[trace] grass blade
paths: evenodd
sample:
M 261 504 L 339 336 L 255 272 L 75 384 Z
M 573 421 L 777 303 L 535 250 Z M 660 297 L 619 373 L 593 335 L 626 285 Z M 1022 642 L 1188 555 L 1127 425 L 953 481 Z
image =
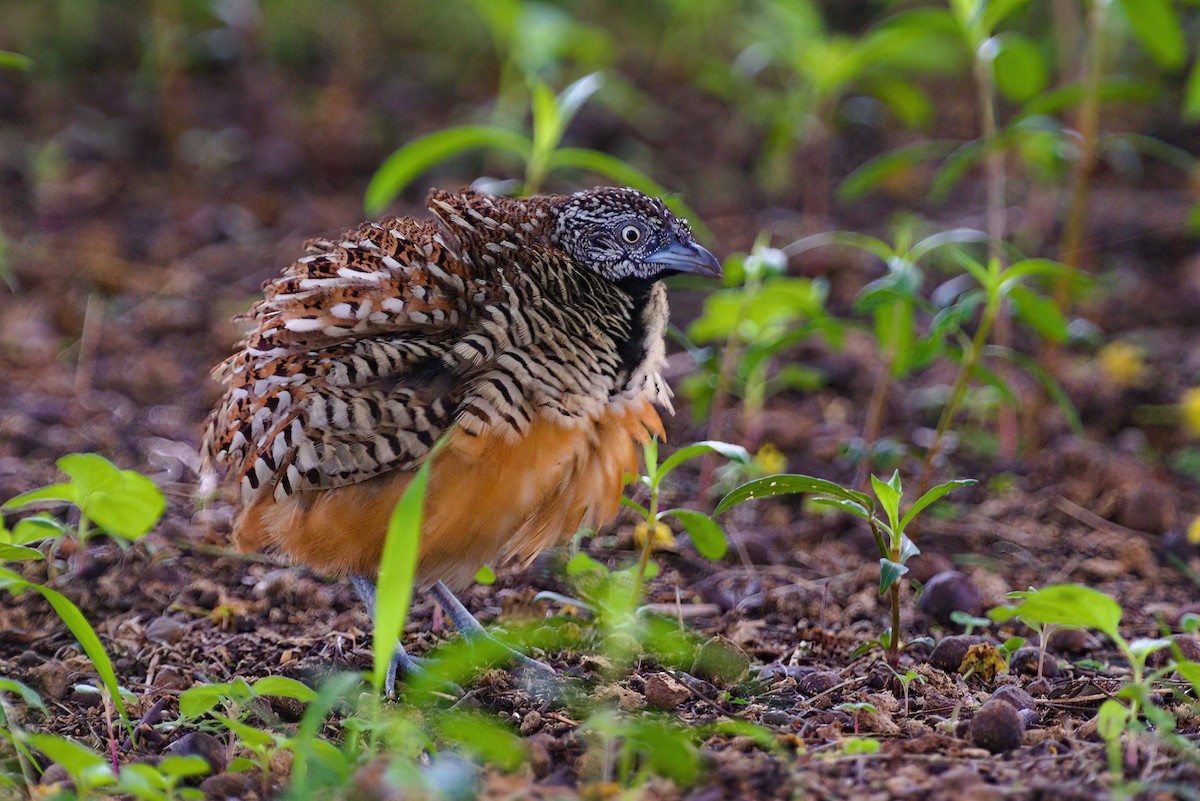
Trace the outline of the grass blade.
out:
M 390 519 L 378 576 L 373 648 L 374 658 L 372 681 L 376 694 L 381 691 L 393 651 L 405 625 L 412 595 L 417 560 L 424 503 L 432 460 L 426 460 L 398 502 Z

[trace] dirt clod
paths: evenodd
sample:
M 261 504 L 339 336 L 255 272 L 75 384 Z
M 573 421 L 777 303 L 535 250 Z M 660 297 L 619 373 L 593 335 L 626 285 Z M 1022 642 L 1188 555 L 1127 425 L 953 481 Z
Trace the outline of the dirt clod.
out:
M 976 713 L 969 726 L 969 735 L 973 744 L 992 753 L 1001 753 L 1019 747 L 1023 739 L 1025 726 L 1017 710 L 1006 701 L 993 699 L 984 704 Z
M 645 684 L 645 696 L 649 704 L 662 710 L 673 710 L 690 697 L 691 693 L 687 687 L 669 674 L 659 673 L 647 677 Z
M 66 695 L 70 687 L 70 669 L 61 660 L 51 659 L 32 669 L 30 676 L 33 685 L 45 699 L 62 700 Z

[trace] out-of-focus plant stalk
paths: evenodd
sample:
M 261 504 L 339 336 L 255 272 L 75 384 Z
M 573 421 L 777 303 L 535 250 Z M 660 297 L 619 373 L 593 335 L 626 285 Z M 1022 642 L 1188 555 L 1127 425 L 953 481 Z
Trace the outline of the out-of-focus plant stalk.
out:
M 1080 136 L 1080 152 L 1071 175 L 1069 205 L 1059 257 L 1060 261 L 1073 269 L 1082 268 L 1082 255 L 1088 207 L 1090 180 L 1096 167 L 1100 109 L 1099 91 L 1104 59 L 1104 38 L 1109 0 L 1092 0 L 1088 4 L 1088 33 L 1085 53 L 1086 65 L 1084 72 L 1084 94 L 1077 125 Z M 1060 283 L 1057 293 L 1060 304 L 1064 299 L 1067 285 Z
M 997 142 L 996 89 L 993 58 L 982 50 L 991 46 L 992 40 L 986 40 L 975 55 L 974 64 L 982 134 L 986 150 L 985 168 L 986 172 L 986 214 L 989 260 L 997 262 L 1003 269 L 1003 244 L 1006 237 L 1004 152 Z M 999 410 L 997 426 L 998 451 L 1003 459 L 1012 459 L 1017 455 L 1018 437 L 1016 410 L 1002 403 Z M 995 327 L 995 343 L 1002 348 L 1010 347 L 1012 334 L 1011 321 L 1007 314 L 999 314 Z

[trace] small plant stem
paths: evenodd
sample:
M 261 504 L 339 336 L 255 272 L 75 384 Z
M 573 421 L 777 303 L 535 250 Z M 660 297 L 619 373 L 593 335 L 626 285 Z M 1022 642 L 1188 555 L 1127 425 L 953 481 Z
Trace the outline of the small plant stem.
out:
M 986 211 L 989 260 L 999 262 L 1003 268 L 1003 246 L 1006 236 L 1004 151 L 997 144 L 996 91 L 992 61 L 976 58 L 975 76 L 979 101 L 980 123 L 987 154 L 985 162 L 986 174 Z M 1001 404 L 998 420 L 998 445 L 1001 458 L 1011 459 L 1016 456 L 1018 439 L 1016 414 L 1014 408 Z M 1001 314 L 995 325 L 997 344 L 1006 348 L 1011 344 L 1011 322 L 1006 314 Z M 1008 372 L 1004 366 L 1001 371 Z
M 711 407 L 708 437 L 713 440 L 723 441 L 725 436 L 725 420 L 735 373 L 745 346 L 740 330 L 745 320 L 750 300 L 760 291 L 761 279 L 758 273 L 748 274 L 743 285 L 742 298 L 736 320 L 722 357 Z M 710 453 L 703 456 L 699 485 L 699 496 L 704 497 L 712 486 L 717 461 L 716 454 Z M 753 425 L 756 421 L 748 421 L 748 425 Z
M 1099 88 L 1104 59 L 1104 34 L 1108 4 L 1107 0 L 1092 0 L 1088 4 L 1088 29 L 1083 101 L 1079 112 L 1078 127 L 1081 140 L 1079 156 L 1071 176 L 1070 187 L 1070 204 L 1065 223 L 1059 258 L 1061 262 L 1074 269 L 1082 268 L 1082 254 L 1088 206 L 1090 180 L 1096 166 L 1100 108 Z M 1062 302 L 1066 293 L 1066 283 L 1062 280 L 1057 289 L 1058 300 Z
M 76 533 L 77 546 L 76 551 L 71 558 L 69 564 L 69 571 L 75 575 L 80 575 L 87 565 L 87 541 L 90 535 L 91 524 L 90 519 L 81 513 Z
M 1000 306 L 999 291 L 989 290 L 987 302 L 980 322 L 959 370 L 948 401 L 941 414 L 933 440 L 923 459 L 917 496 L 922 496 L 928 489 L 932 474 L 932 466 L 944 438 L 960 406 L 969 383 L 970 376 L 986 345 Z M 917 521 L 909 525 L 915 526 Z
M 899 665 L 900 643 L 900 617 L 901 613 L 900 594 L 900 581 L 898 577 L 892 584 L 890 590 L 891 612 L 891 623 L 892 633 L 890 639 L 888 653 L 888 662 L 894 669 Z M 897 537 L 893 542 L 890 557 L 891 561 L 899 563 L 900 559 L 900 544 Z
M 37 775 L 21 744 L 24 734 L 20 726 L 13 718 L 12 712 L 3 692 L 0 692 L 0 710 L 3 714 L 5 729 L 12 737 L 12 742 L 27 790 L 29 799 L 35 797 L 34 788 L 38 782 Z
M 651 491 L 651 496 L 648 508 L 647 521 L 647 535 L 639 556 L 638 569 L 634 578 L 634 585 L 630 601 L 630 615 L 635 614 L 642 594 L 645 576 L 653 546 L 658 522 L 657 518 L 659 498 L 658 497 L 658 486 L 652 486 Z

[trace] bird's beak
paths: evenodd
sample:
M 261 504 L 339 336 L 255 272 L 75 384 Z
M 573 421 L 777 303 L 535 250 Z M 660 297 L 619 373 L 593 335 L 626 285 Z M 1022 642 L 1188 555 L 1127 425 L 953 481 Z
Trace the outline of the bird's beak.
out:
M 667 247 L 661 249 L 646 259 L 647 263 L 658 265 L 665 271 L 698 275 L 703 277 L 719 279 L 723 276 L 721 264 L 711 252 L 696 243 L 673 239 Z

